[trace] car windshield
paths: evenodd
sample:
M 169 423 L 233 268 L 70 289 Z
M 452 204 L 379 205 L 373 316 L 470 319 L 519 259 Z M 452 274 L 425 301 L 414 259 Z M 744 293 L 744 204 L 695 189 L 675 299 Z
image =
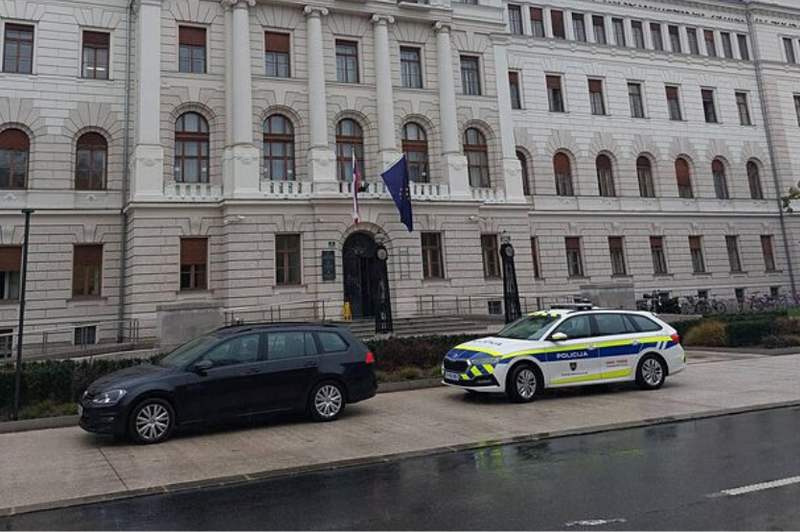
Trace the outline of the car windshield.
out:
M 526 340 L 539 340 L 554 322 L 560 318 L 543 315 L 532 315 L 523 317 L 507 326 L 495 336 L 503 338 Z
M 196 359 L 207 350 L 210 346 L 214 344 L 219 340 L 216 336 L 210 335 L 206 335 L 195 339 L 179 347 L 168 354 L 158 361 L 158 365 L 169 367 L 181 367 L 191 362 Z

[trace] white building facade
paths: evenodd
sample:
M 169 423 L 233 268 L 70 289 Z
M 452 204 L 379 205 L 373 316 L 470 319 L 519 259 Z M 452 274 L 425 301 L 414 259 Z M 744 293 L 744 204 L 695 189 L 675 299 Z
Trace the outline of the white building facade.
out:
M 781 211 L 779 199 L 800 174 L 800 7 L 789 2 L 620 0 L 472 1 L 319 0 L 304 2 L 269 0 L 0 0 L 3 70 L 0 76 L 0 333 L 13 333 L 16 327 L 24 208 L 33 208 L 26 322 L 40 329 L 74 323 L 137 319 L 145 336 L 155 334 L 156 308 L 179 305 L 258 309 L 261 318 L 298 315 L 337 318 L 347 300 L 357 317 L 371 315 L 375 237 L 388 247 L 390 288 L 396 316 L 442 312 L 485 312 L 503 298 L 498 251 L 501 234 L 515 244 L 518 282 L 525 303 L 584 292 L 588 287 L 633 286 L 637 294 L 655 289 L 732 299 L 745 293 L 794 290 L 800 222 Z M 404 152 L 410 160 L 415 232 L 406 232 L 379 174 Z M 360 195 L 361 224 L 352 222 L 352 153 L 368 186 Z

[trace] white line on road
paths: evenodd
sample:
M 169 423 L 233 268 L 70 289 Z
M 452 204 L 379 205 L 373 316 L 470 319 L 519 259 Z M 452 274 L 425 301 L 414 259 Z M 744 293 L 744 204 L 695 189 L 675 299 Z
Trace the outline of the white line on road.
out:
M 766 482 L 759 483 L 731 489 L 722 490 L 720 494 L 731 496 L 735 496 L 786 486 L 796 484 L 800 484 L 800 476 L 792 477 Z
M 582 526 L 600 526 L 609 524 L 614 523 L 624 523 L 627 521 L 623 518 L 613 518 L 611 519 L 594 519 L 584 520 L 572 521 L 565 523 L 565 527 Z

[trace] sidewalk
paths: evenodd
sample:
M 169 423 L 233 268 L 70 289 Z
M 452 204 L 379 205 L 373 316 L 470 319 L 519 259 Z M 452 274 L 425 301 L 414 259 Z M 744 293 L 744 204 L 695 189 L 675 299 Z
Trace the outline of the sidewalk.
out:
M 800 404 L 800 354 L 709 363 L 694 364 L 685 372 L 670 379 L 662 390 L 644 393 L 633 387 L 605 387 L 547 393 L 534 404 L 512 405 L 502 398 L 468 396 L 463 392 L 443 387 L 383 394 L 362 404 L 352 405 L 341 420 L 325 425 L 299 419 L 176 437 L 163 445 L 153 446 L 118 444 L 91 436 L 74 427 L 0 435 L 0 515 L 110 498 L 246 480 L 329 467 L 390 460 L 397 457 L 539 437 L 556 436 L 699 417 L 779 405 Z

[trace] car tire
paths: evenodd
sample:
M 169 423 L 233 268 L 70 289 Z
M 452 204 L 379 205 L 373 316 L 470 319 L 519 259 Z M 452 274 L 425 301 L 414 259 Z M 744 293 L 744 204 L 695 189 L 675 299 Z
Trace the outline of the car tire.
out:
M 651 354 L 644 356 L 639 363 L 636 372 L 636 382 L 639 387 L 644 390 L 653 390 L 661 388 L 665 381 L 667 374 L 667 368 L 665 362 L 661 357 Z
M 520 403 L 527 403 L 533 401 L 538 394 L 542 386 L 542 380 L 539 372 L 530 364 L 522 363 L 514 366 L 509 374 L 506 384 L 506 393 L 513 402 Z
M 157 444 L 166 441 L 171 435 L 174 429 L 176 420 L 175 411 L 170 402 L 162 398 L 149 398 L 140 402 L 133 408 L 129 417 L 128 434 L 138 444 Z
M 314 387 L 309 395 L 308 406 L 308 413 L 313 420 L 321 422 L 329 422 L 338 419 L 344 411 L 346 402 L 346 396 L 344 388 L 340 383 L 331 380 L 321 382 Z

